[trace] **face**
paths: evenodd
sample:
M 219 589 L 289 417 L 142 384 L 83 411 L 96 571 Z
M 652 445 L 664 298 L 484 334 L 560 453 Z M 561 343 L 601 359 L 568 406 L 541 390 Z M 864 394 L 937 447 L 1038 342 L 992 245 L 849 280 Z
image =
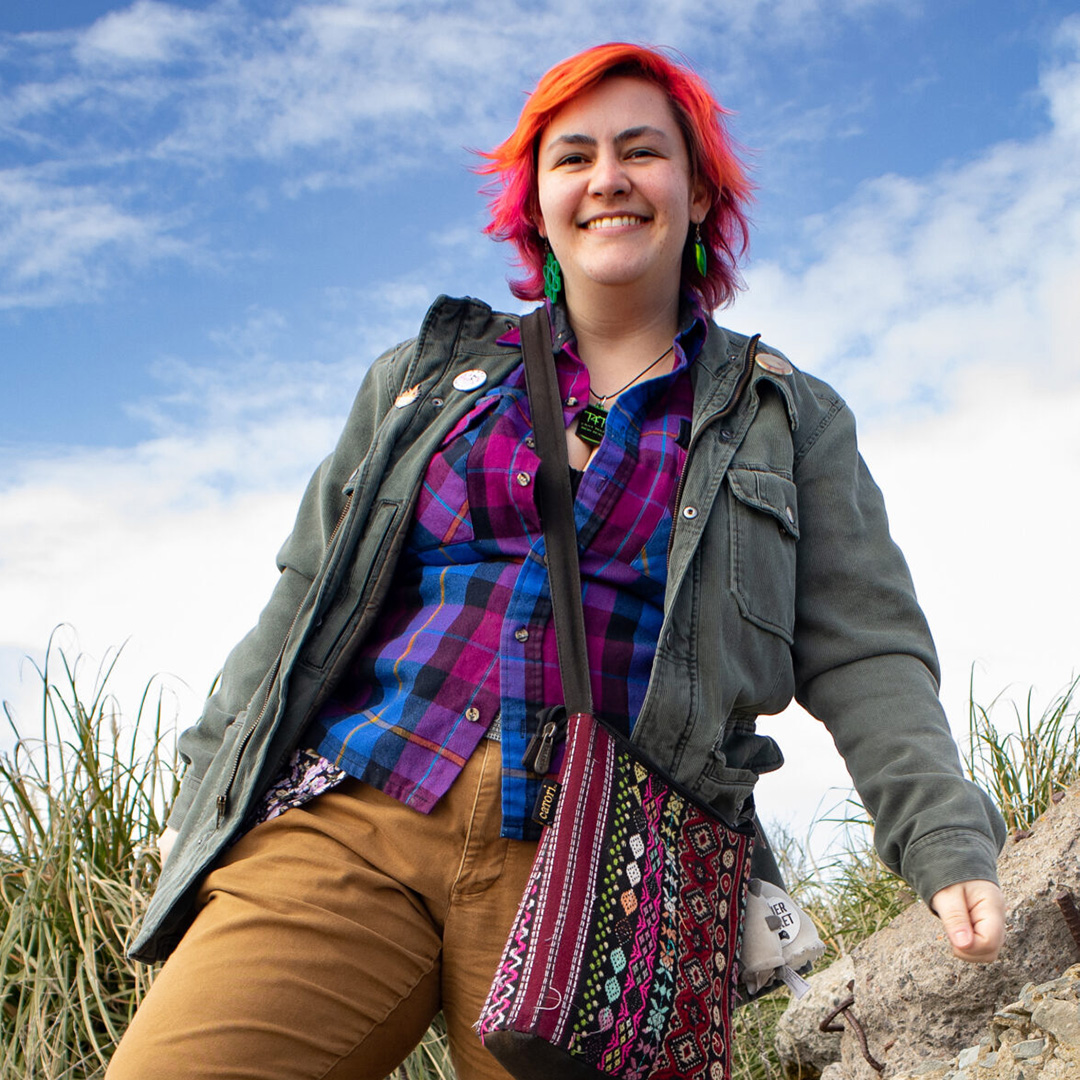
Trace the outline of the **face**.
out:
M 547 238 L 561 265 L 569 300 L 594 285 L 650 289 L 667 298 L 677 295 L 681 274 L 682 255 L 691 223 L 702 221 L 709 207 L 701 185 L 692 180 L 686 143 L 665 92 L 653 83 L 637 78 L 613 76 L 572 101 L 557 112 L 541 135 L 538 159 L 539 231 Z

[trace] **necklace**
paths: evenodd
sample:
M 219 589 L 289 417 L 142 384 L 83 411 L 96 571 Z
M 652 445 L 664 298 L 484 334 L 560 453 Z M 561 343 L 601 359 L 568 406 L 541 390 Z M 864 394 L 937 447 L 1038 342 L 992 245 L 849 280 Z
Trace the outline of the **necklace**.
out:
M 588 403 L 578 416 L 576 434 L 585 443 L 594 447 L 600 444 L 605 433 L 608 411 L 606 403 L 628 389 L 662 361 L 674 349 L 672 344 L 658 357 L 621 388 L 606 395 L 600 395 L 590 388 L 590 395 L 597 398 L 597 404 Z

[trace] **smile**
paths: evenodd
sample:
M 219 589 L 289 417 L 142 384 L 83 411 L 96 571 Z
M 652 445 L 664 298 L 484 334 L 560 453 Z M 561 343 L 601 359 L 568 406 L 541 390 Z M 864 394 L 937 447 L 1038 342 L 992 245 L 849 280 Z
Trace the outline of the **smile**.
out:
M 584 228 L 591 230 L 621 227 L 644 223 L 646 219 L 635 215 L 621 215 L 617 216 L 607 216 L 593 219 L 585 223 Z

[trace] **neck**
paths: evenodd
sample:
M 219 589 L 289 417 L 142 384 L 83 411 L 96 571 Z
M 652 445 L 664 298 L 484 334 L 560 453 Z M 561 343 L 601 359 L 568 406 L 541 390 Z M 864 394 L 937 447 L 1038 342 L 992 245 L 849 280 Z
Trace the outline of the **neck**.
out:
M 638 296 L 628 297 L 624 289 L 606 289 L 607 296 L 582 298 L 567 291 L 567 308 L 570 322 L 576 337 L 578 354 L 587 368 L 599 391 L 605 392 L 622 384 L 670 347 L 678 328 L 678 291 L 658 302 L 654 296 L 647 301 Z M 673 357 L 668 356 L 649 375 L 662 374 L 672 369 Z

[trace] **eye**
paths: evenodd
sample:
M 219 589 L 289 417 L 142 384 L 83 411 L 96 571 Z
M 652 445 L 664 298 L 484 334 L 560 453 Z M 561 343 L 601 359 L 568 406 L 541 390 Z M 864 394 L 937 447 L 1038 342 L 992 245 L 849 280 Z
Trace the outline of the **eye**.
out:
M 650 147 L 634 147 L 625 155 L 630 159 L 644 159 L 658 157 L 660 156 L 656 150 Z
M 577 165 L 585 163 L 587 159 L 584 154 L 577 152 L 573 152 L 560 157 L 555 163 L 555 167 L 570 165 Z

